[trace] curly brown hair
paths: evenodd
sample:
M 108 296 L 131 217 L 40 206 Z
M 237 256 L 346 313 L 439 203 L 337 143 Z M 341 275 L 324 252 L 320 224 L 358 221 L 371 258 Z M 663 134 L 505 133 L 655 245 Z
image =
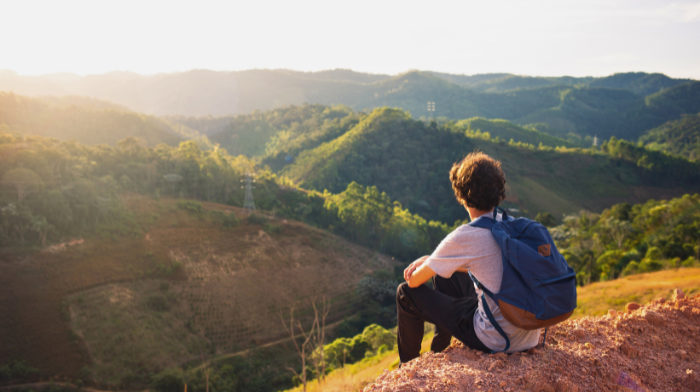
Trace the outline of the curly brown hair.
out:
M 502 171 L 500 161 L 496 160 L 481 152 L 476 151 L 469 154 L 460 161 L 454 164 L 450 171 L 450 179 L 457 199 L 462 205 L 482 211 L 488 211 L 497 206 L 506 198 L 505 189 L 505 185 L 506 181 L 504 172 Z

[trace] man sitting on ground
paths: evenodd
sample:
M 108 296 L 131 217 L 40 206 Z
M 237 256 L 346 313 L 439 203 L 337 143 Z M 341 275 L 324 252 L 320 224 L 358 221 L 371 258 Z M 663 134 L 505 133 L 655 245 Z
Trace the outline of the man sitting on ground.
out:
M 398 346 L 401 363 L 405 363 L 419 356 L 426 321 L 435 325 L 435 334 L 431 346 L 432 351 L 439 352 L 448 347 L 453 336 L 469 347 L 485 352 L 502 351 L 506 345 L 505 340 L 490 322 L 479 299 L 483 291 L 475 287 L 467 272 L 471 271 L 487 289 L 494 293 L 499 293 L 503 274 L 501 251 L 489 230 L 463 224 L 447 236 L 431 255 L 415 260 L 404 272 L 405 281 L 397 289 L 398 335 Z M 481 152 L 474 152 L 452 166 L 450 178 L 457 200 L 466 208 L 472 221 L 483 215 L 493 216 L 493 211 L 505 198 L 505 177 L 500 162 Z M 503 316 L 497 304 L 487 295 L 486 299 L 496 321 L 511 340 L 508 352 L 522 351 L 537 346 L 541 329 L 531 330 L 521 329 L 508 322 Z M 433 277 L 433 289 L 423 285 Z

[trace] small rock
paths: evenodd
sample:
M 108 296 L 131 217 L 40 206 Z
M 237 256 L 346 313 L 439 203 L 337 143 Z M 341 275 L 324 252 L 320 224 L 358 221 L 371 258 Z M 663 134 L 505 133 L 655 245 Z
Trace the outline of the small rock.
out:
M 654 311 L 646 310 L 646 308 L 642 314 L 642 317 L 649 323 L 655 326 L 662 326 L 666 323 L 665 322 L 664 318 Z
M 581 339 L 585 338 L 586 335 L 585 332 L 582 328 L 577 328 L 573 330 L 572 333 L 576 338 Z
M 678 350 L 677 352 L 676 350 L 676 354 L 681 360 L 685 360 L 687 355 L 687 352 L 683 350 Z
M 672 296 L 672 299 L 674 302 L 685 298 L 685 296 L 684 292 L 680 289 L 674 289 Z
M 629 343 L 625 342 L 620 347 L 620 348 L 623 353 L 624 354 L 630 358 L 635 358 L 637 355 L 637 350 L 630 345 Z
M 505 367 L 505 363 L 501 360 L 495 360 L 489 367 L 489 371 L 493 371 L 495 369 L 499 369 Z
M 587 342 L 587 343 L 584 344 L 584 348 L 585 347 L 588 349 L 593 349 L 596 347 L 592 344 Z
M 527 350 L 527 352 L 528 355 L 534 355 L 538 353 L 538 349 L 537 351 L 536 347 L 534 347 Z
M 504 387 L 507 385 L 506 381 L 501 381 L 499 384 L 499 386 L 503 388 Z
M 617 316 L 618 312 L 614 309 L 609 309 L 608 313 L 609 315 L 615 317 L 613 316 Z
M 626 311 L 629 313 L 640 308 L 642 306 L 637 303 L 633 302 L 629 302 L 631 303 L 627 303 L 625 307 Z
M 564 379 L 561 378 L 556 381 L 555 386 L 555 391 L 558 392 L 568 392 L 572 390 L 570 382 Z
M 531 390 L 534 392 L 555 392 L 555 389 L 553 385 L 546 379 L 540 379 L 536 381 Z

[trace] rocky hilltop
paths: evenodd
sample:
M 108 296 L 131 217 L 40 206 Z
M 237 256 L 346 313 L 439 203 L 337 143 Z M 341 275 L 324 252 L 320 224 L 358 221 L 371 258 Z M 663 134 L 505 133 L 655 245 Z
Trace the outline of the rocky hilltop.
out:
M 399 369 L 385 372 L 372 383 L 364 388 L 364 392 L 395 391 L 543 391 L 549 392 L 596 391 L 700 391 L 700 338 L 700 294 L 688 299 L 681 290 L 676 290 L 671 301 L 657 299 L 643 306 L 628 302 L 625 312 L 619 313 L 613 310 L 603 317 L 587 317 L 565 322 L 549 329 L 545 346 L 540 345 L 526 353 L 504 354 L 484 354 L 468 348 L 454 339 L 450 347 L 441 353 L 428 352 Z

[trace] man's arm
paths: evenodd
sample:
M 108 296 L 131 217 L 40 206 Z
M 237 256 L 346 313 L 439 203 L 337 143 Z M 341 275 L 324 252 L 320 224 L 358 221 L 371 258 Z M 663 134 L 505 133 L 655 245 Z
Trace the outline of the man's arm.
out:
M 432 269 L 425 264 L 421 263 L 421 265 L 416 269 L 408 276 L 406 280 L 408 283 L 409 287 L 414 288 L 421 286 L 436 274 Z

